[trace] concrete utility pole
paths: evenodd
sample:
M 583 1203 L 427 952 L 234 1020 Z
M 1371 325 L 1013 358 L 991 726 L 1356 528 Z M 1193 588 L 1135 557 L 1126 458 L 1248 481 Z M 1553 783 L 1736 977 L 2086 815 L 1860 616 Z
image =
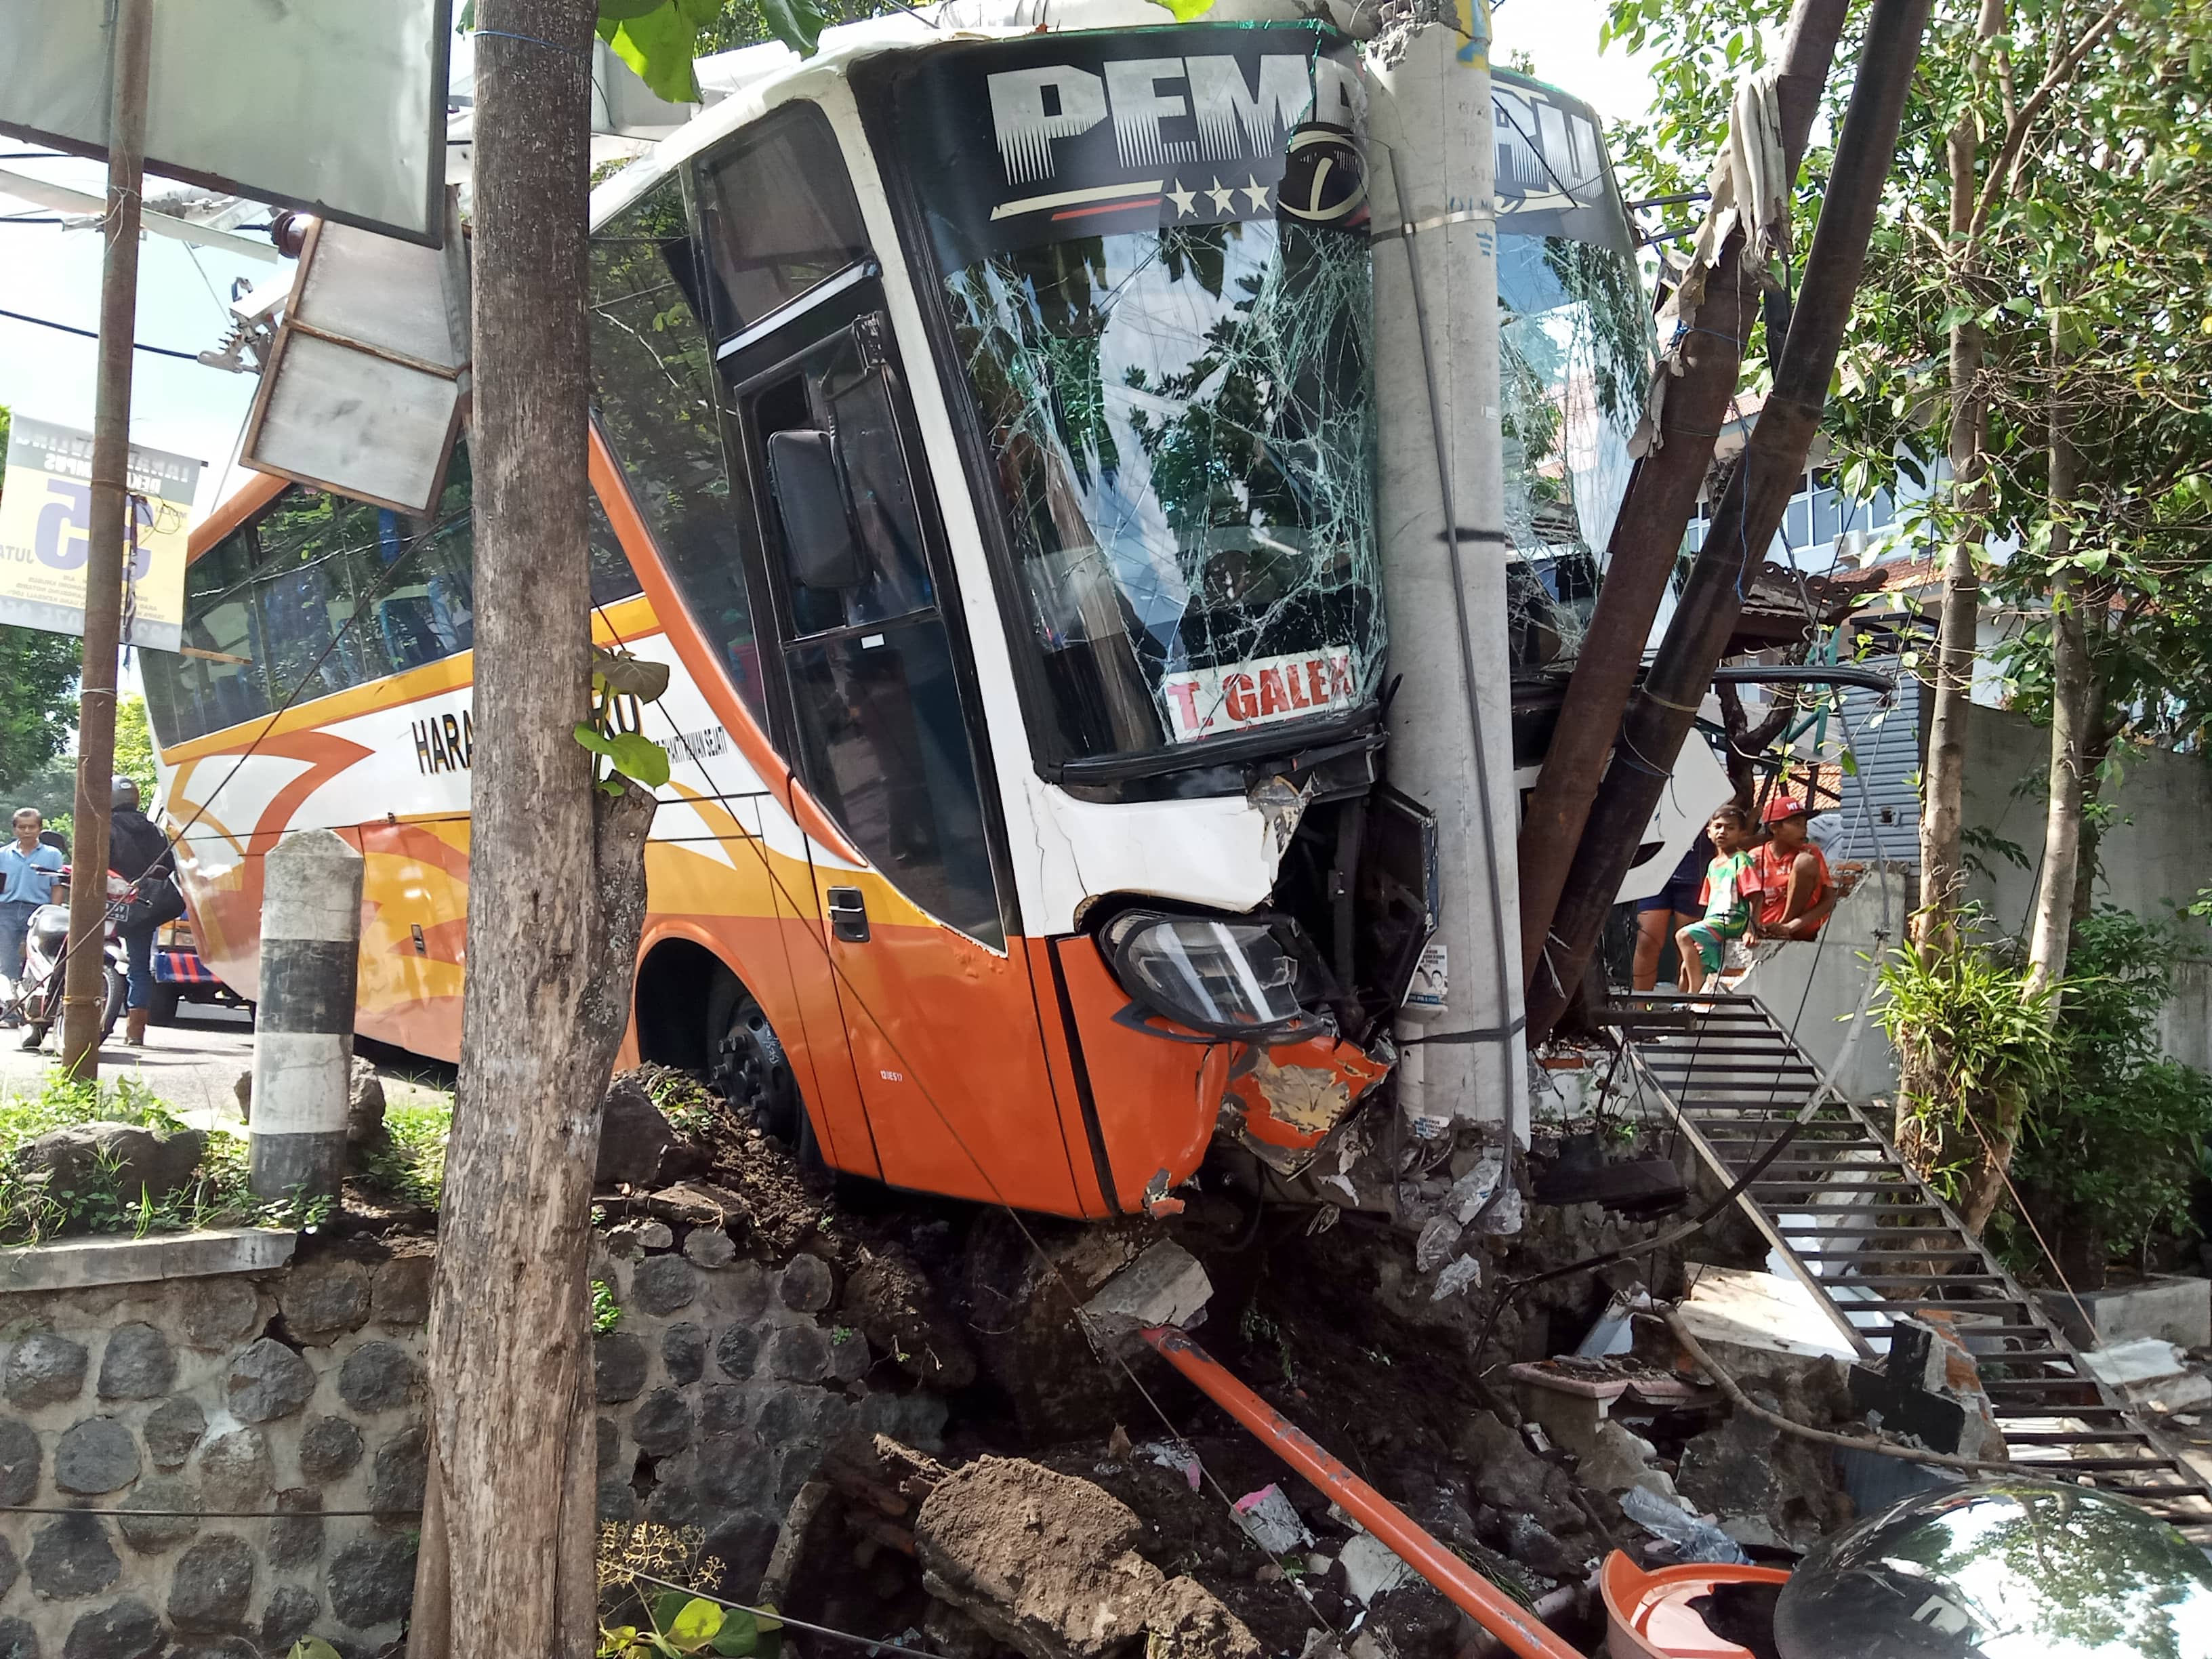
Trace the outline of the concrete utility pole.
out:
M 1705 299 L 1688 317 L 1652 449 L 1637 461 L 1610 538 L 1603 585 L 1518 836 L 1522 974 L 1533 1006 L 1540 977 L 1545 983 L 1544 1000 L 1564 1003 L 1575 981 L 1558 962 L 1544 969 L 1544 947 L 1650 635 L 1740 377 L 1742 346 L 1759 307 L 1763 285 L 1743 269 L 1747 227 L 1738 225 L 1705 279 Z M 1846 0 L 1797 0 L 1782 53 L 1776 89 L 1786 179 L 1794 185 L 1850 7 Z
M 1933 0 L 1874 0 L 1852 91 L 1788 336 L 1775 360 L 1773 386 L 1693 565 L 1665 641 L 1627 714 L 1621 741 L 1647 764 L 1610 769 L 1598 791 L 1559 907 L 1551 954 L 1565 987 L 1577 982 L 1591 956 L 1597 936 L 1741 611 L 1741 588 L 1779 527 L 1817 429 L 1895 150 L 1903 113 Z M 1529 992 L 1531 1034 L 1549 1030 L 1567 1000 L 1546 975 Z
M 112 40 L 106 202 L 82 661 L 69 934 L 62 1024 L 64 1070 L 87 1079 L 97 1075 L 104 999 L 103 948 L 124 561 L 131 515 L 128 488 L 129 439 L 152 0 L 118 0 Z
M 1501 1124 L 1517 1133 L 1527 1097 L 1520 981 L 1512 951 L 1518 927 L 1510 832 L 1516 816 L 1510 719 L 1497 288 L 1495 156 L 1486 8 L 1468 9 L 1472 34 L 1462 33 L 1456 8 L 1415 8 L 1423 22 L 1379 35 L 1372 45 L 1376 343 L 1380 468 L 1377 515 L 1393 661 L 1408 669 L 1389 708 L 1390 781 L 1437 817 L 1441 902 L 1429 987 L 1442 1002 L 1400 1020 L 1399 1100 L 1413 1124 L 1458 1117 Z
M 264 857 L 260 952 L 250 1127 L 250 1182 L 256 1195 L 266 1200 L 339 1194 L 344 1176 L 364 865 L 361 854 L 332 830 L 317 830 L 287 836 Z

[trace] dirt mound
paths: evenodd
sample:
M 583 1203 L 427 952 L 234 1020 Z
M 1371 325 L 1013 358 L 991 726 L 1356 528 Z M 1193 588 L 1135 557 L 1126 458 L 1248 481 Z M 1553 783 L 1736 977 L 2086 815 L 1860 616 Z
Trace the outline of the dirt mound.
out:
M 985 1458 L 953 1473 L 937 1486 L 920 1510 L 914 1533 L 927 1589 L 1029 1659 L 1109 1659 L 1142 1644 L 1149 1659 L 1260 1659 L 1261 1650 L 1252 1632 L 1210 1590 L 1188 1576 L 1170 1578 L 1135 1548 L 1147 1529 L 1137 1514 L 1095 1484 L 1024 1460 Z

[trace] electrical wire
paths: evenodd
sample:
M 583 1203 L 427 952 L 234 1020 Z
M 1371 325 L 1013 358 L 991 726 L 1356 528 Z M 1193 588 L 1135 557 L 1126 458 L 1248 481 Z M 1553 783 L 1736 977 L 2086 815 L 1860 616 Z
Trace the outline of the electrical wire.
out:
M 0 308 L 0 317 L 96 341 L 100 337 L 98 331 L 5 308 Z M 133 341 L 135 350 L 198 363 L 199 354 Z

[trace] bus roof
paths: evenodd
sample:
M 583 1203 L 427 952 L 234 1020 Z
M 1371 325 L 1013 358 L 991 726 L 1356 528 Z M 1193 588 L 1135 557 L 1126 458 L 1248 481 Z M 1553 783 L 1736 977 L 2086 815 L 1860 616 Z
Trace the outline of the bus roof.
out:
M 779 42 L 761 43 L 699 60 L 695 71 L 708 101 L 702 111 L 593 191 L 590 215 L 594 228 L 633 203 L 684 161 L 795 95 L 841 78 L 852 64 L 864 58 L 962 40 L 1012 38 L 1033 33 L 1176 27 L 1174 15 L 1155 0 L 945 0 L 940 4 L 825 28 L 816 56 L 804 59 Z M 1202 20 L 1208 24 L 1313 21 L 1293 0 L 1218 0 Z

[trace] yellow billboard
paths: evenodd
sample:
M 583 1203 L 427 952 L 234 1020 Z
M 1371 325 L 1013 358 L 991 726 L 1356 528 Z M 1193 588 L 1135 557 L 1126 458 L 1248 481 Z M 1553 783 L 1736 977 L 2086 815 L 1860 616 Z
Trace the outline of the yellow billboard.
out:
M 86 434 L 18 416 L 11 425 L 4 483 L 0 483 L 0 623 L 82 635 L 86 568 L 89 545 L 92 437 Z M 133 445 L 130 449 L 122 640 L 126 645 L 174 652 L 180 648 L 188 524 L 202 461 Z

